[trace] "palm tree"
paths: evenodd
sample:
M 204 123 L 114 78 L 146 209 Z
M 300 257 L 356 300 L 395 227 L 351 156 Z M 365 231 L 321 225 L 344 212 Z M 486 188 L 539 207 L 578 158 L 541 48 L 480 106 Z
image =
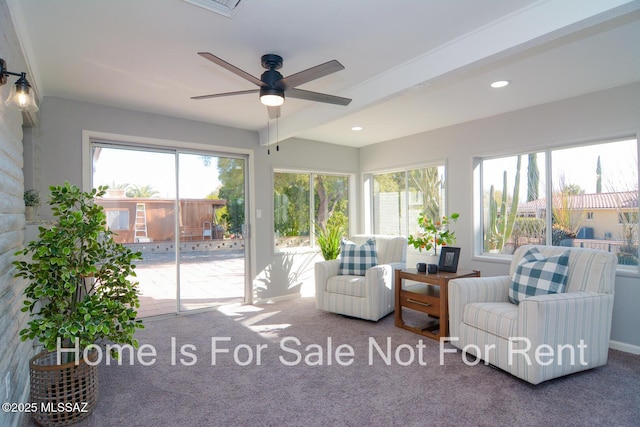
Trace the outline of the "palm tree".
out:
M 126 189 L 130 186 L 129 185 L 128 183 L 122 183 L 116 184 L 115 181 L 112 181 L 112 184 L 108 185 L 109 189 Z
M 158 196 L 159 192 L 153 189 L 151 185 L 140 186 L 135 184 L 127 188 L 126 196 L 132 198 L 153 198 Z

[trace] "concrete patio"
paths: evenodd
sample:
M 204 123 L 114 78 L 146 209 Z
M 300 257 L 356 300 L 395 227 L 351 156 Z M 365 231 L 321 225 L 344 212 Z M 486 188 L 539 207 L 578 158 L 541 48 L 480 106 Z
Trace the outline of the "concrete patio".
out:
M 195 250 L 180 252 L 180 311 L 187 311 L 213 307 L 233 303 L 239 303 L 244 300 L 245 268 L 244 251 L 240 249 L 228 249 L 223 251 Z M 137 317 L 146 317 L 171 314 L 178 312 L 177 299 L 177 286 L 175 256 L 172 251 L 155 251 L 143 253 L 144 259 L 137 263 L 136 271 L 140 292 L 140 306 Z

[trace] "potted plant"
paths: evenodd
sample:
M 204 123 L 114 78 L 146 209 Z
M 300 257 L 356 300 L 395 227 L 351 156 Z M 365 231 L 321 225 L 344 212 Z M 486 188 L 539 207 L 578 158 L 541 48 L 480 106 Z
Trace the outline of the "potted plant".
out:
M 326 225 L 324 227 L 320 224 L 315 224 L 315 230 L 316 242 L 320 248 L 322 254 L 325 260 L 332 260 L 337 258 L 340 253 L 340 244 L 345 232 L 345 227 L 334 215 L 328 220 Z
M 34 189 L 29 189 L 24 192 L 25 214 L 25 219 L 28 221 L 34 221 L 36 214 L 36 210 L 40 203 L 39 193 Z
M 427 252 L 434 250 L 432 255 L 436 256 L 438 246 L 444 246 L 453 244 L 456 240 L 455 233 L 447 229 L 450 222 L 456 222 L 459 217 L 459 213 L 454 213 L 449 216 L 443 216 L 438 220 L 434 220 L 425 216 L 424 212 L 421 212 L 418 217 L 419 232 L 415 235 L 409 235 L 408 240 L 408 244 L 419 250 L 421 253 L 424 248 Z
M 58 351 L 62 348 L 77 348 L 82 356 L 89 347 L 108 342 L 138 347 L 133 333 L 143 325 L 136 317 L 139 304 L 137 282 L 130 281 L 135 274 L 133 261 L 141 258 L 141 254 L 115 242 L 106 226 L 106 216 L 102 207 L 95 203 L 95 198 L 104 196 L 107 186 L 85 192 L 67 182 L 61 186 L 51 186 L 50 206 L 57 221 L 50 228 L 40 227 L 38 238 L 16 253 L 20 258 L 13 263 L 17 271 L 14 276 L 26 279 L 29 283 L 24 292 L 25 299 L 22 311 L 29 312 L 32 318 L 20 333 L 22 340 L 33 339 L 43 347 L 43 351 L 31 360 L 31 401 L 51 405 L 52 413 L 35 413 L 36 420 L 41 424 L 69 423 L 69 417 L 74 417 L 73 422 L 85 417 L 97 401 L 97 364 L 77 360 L 74 353 Z M 60 404 L 69 405 L 74 411 L 55 411 Z M 59 360 L 58 354 L 69 356 L 72 360 Z

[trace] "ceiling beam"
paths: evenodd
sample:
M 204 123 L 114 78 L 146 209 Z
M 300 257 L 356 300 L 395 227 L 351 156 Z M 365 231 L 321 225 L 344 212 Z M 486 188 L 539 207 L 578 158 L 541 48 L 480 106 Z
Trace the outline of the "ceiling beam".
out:
M 417 85 L 423 85 L 448 73 L 468 67 L 495 61 L 552 41 L 640 9 L 640 0 L 612 0 L 586 3 L 582 0 L 550 0 L 538 2 L 467 34 L 363 82 L 337 95 L 354 99 L 348 107 L 324 106 L 319 104 L 290 116 L 281 117 L 278 122 L 278 132 L 268 132 L 268 126 L 259 131 L 261 145 L 283 141 L 301 132 L 309 130 L 367 108 L 412 88 Z

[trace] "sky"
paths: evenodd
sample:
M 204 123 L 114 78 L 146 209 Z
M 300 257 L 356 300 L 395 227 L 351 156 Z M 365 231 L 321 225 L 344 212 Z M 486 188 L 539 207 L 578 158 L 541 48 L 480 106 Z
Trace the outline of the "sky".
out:
M 174 153 L 168 153 L 122 149 L 102 148 L 98 160 L 94 165 L 93 186 L 101 185 L 126 184 L 142 186 L 149 185 L 159 192 L 158 196 L 162 198 L 175 198 L 176 193 L 175 182 L 176 178 Z M 221 186 L 218 177 L 216 157 L 211 157 L 210 165 L 205 165 L 202 155 L 179 153 L 180 182 L 180 198 L 204 198 Z
M 637 189 L 638 181 L 637 144 L 636 140 L 626 140 L 616 142 L 556 150 L 552 150 L 552 175 L 554 188 L 558 188 L 560 178 L 564 177 L 565 184 L 577 184 L 587 193 L 595 193 L 597 178 L 596 170 L 598 156 L 600 156 L 603 192 L 626 191 Z M 507 170 L 507 186 L 509 194 L 513 192 L 514 179 L 516 168 L 516 156 L 504 158 L 486 160 L 483 167 L 484 183 L 485 190 L 488 191 L 490 185 L 494 184 L 497 191 L 502 192 L 503 172 Z M 521 172 L 520 195 L 526 195 L 527 181 L 527 155 L 522 158 Z M 545 169 L 544 153 L 540 153 L 537 158 L 540 175 L 540 197 L 544 195 L 543 187 L 545 183 L 544 173 Z

